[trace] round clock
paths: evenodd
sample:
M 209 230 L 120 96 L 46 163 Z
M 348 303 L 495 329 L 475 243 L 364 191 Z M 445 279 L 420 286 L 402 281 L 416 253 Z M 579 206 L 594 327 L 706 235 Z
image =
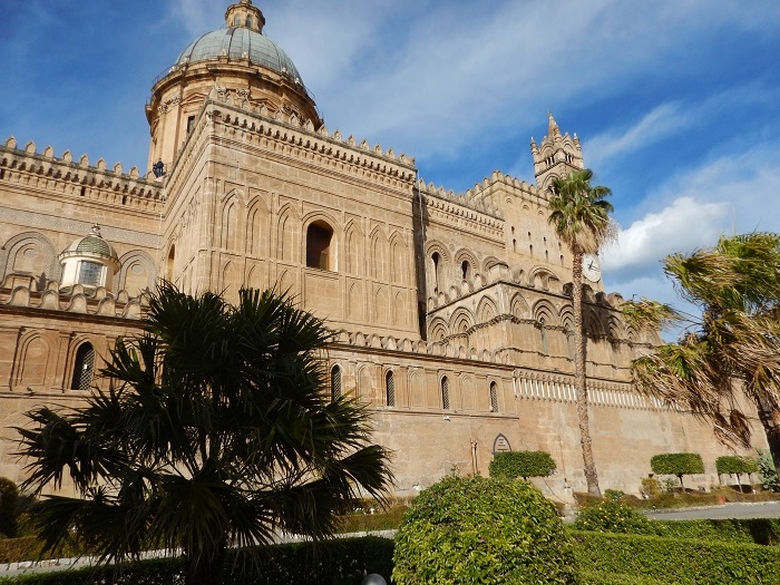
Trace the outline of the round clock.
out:
M 583 255 L 582 264 L 583 276 L 588 280 L 595 283 L 601 279 L 601 270 L 598 257 L 597 255 L 589 254 Z

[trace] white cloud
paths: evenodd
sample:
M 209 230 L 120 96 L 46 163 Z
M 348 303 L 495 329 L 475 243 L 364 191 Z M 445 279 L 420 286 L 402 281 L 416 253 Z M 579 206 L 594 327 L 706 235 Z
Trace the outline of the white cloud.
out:
M 677 252 L 690 253 L 696 248 L 714 245 L 720 235 L 756 231 L 780 232 L 780 207 L 777 203 L 780 192 L 780 169 L 776 163 L 780 155 L 780 142 L 759 143 L 738 155 L 723 155 L 700 167 L 670 178 L 648 196 L 645 206 L 655 207 L 625 229 L 620 230 L 618 242 L 602 251 L 607 286 L 629 298 L 635 295 L 655 299 L 690 311 L 690 307 L 678 298 L 671 282 L 663 274 L 661 260 L 669 254 Z
M 729 213 L 730 205 L 724 202 L 714 203 L 697 200 L 691 197 L 681 197 L 659 212 L 646 214 L 643 218 L 632 223 L 628 229 L 619 231 L 618 242 L 616 246 L 604 249 L 604 269 L 618 271 L 625 269 L 640 270 L 658 262 L 662 258 L 669 254 L 680 251 L 687 254 L 697 247 L 713 243 L 722 232 L 722 227 Z

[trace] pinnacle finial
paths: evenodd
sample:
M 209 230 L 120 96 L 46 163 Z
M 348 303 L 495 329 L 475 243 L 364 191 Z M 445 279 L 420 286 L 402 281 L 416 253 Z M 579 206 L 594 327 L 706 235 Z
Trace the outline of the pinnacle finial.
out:
M 548 109 L 548 136 L 553 136 L 560 135 L 560 130 L 553 116 L 552 112 Z

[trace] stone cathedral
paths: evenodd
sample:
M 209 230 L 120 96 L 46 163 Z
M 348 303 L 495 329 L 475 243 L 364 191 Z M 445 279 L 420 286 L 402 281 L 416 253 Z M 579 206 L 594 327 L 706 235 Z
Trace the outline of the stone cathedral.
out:
M 25 473 L 16 458 L 13 425 L 23 424 L 22 413 L 40 404 L 74 405 L 95 387 L 108 384 L 96 374 L 115 339 L 141 331 L 149 293 L 163 277 L 187 292 L 220 291 L 232 301 L 241 287 L 289 289 L 301 305 L 341 332 L 328 351 L 329 392 L 355 394 L 372 409 L 376 441 L 392 450 L 397 493 L 409 496 L 451 472 L 485 474 L 495 451 L 544 449 L 557 461 L 557 473 L 537 482 L 549 496 L 565 500 L 585 488 L 573 390 L 571 256 L 547 222 L 549 181 L 584 166 L 580 141 L 561 131 L 551 115 L 545 139 L 531 143 L 535 178 L 531 184 L 496 172 L 463 194 L 420 181 L 414 159 L 327 128 L 292 59 L 263 33 L 264 14 L 248 0 L 227 7 L 225 27 L 207 33 L 188 45 L 152 88 L 146 114 L 150 129 L 149 172 L 115 166 L 9 138 L 0 148 L 0 473 L 19 482 Z M 605 293 L 595 256 L 585 266 L 591 428 L 601 487 L 636 493 L 652 455 L 666 451 L 701 452 L 709 475 L 698 477 L 700 486 L 715 481 L 714 458 L 727 452 L 713 440 L 710 426 L 637 395 L 630 385 L 630 360 L 660 339 L 630 330 L 620 318 L 621 296 Z

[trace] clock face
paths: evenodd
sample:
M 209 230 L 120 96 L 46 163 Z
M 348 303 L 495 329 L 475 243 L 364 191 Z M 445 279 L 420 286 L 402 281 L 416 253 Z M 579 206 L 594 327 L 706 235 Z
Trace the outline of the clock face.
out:
M 601 270 L 598 257 L 597 255 L 585 254 L 582 259 L 583 264 L 582 268 L 584 277 L 588 280 L 595 283 L 599 281 L 601 277 Z

